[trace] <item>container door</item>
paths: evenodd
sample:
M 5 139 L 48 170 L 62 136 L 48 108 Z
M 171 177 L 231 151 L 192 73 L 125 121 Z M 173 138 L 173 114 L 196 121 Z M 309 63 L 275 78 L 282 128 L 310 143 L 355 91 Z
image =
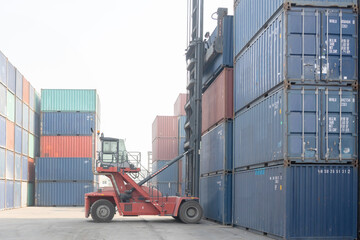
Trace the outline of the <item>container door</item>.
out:
M 355 159 L 357 154 L 356 142 L 357 140 L 357 128 L 356 124 L 357 120 L 356 111 L 356 93 L 350 88 L 325 88 L 321 90 L 322 107 L 321 114 L 322 125 L 321 146 L 321 158 L 327 162 L 332 161 L 340 162 L 351 161 Z
M 338 9 L 329 9 L 321 11 L 321 22 L 320 26 L 321 34 L 321 67 L 320 65 L 321 73 L 321 80 L 324 81 L 346 82 L 350 80 L 355 81 L 357 78 L 357 49 L 355 37 L 356 35 L 356 21 L 357 23 L 356 15 L 350 11 Z

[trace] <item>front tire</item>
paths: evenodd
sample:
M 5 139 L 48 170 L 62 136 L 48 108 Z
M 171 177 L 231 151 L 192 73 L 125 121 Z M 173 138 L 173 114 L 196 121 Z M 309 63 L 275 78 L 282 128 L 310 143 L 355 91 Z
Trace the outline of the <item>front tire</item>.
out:
M 199 223 L 200 219 L 201 220 L 203 213 L 203 212 L 202 208 L 198 202 L 194 201 L 188 201 L 183 203 L 182 203 L 179 210 L 179 217 L 182 222 L 189 224 L 194 224 Z
M 109 222 L 113 219 L 115 212 L 115 208 L 113 204 L 109 201 L 104 199 L 99 199 L 101 200 L 97 200 L 91 207 L 91 211 L 90 209 L 92 219 L 96 222 Z

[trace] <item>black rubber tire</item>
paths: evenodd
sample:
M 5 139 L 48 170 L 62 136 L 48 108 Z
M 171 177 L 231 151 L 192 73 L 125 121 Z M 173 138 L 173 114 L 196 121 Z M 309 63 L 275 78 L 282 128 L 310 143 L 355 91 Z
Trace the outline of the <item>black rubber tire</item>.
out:
M 203 210 L 199 203 L 195 201 L 186 201 L 181 204 L 178 215 L 180 219 L 183 223 L 190 224 L 194 224 L 199 223 L 203 215 Z
M 98 223 L 105 222 L 109 222 L 113 219 L 115 212 L 115 208 L 113 204 L 109 201 L 105 199 L 99 199 L 101 200 L 97 200 L 91 207 L 91 209 L 90 211 L 92 219 L 96 222 L 100 222 Z

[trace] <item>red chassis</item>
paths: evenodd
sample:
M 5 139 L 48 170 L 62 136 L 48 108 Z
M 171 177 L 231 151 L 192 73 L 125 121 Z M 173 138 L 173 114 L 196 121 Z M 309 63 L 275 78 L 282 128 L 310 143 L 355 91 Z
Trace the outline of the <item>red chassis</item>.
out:
M 198 198 L 192 197 L 163 196 L 158 190 L 144 186 L 140 186 L 131 178 L 126 174 L 140 171 L 140 169 L 121 168 L 118 171 L 117 167 L 110 167 L 106 169 L 102 167 L 97 167 L 97 172 L 108 175 L 113 185 L 113 188 L 109 187 L 100 189 L 98 192 L 87 193 L 85 196 L 85 217 L 88 218 L 90 214 L 94 220 L 98 222 L 110 222 L 114 215 L 116 206 L 120 215 L 125 216 L 151 215 L 170 216 L 177 218 L 186 223 L 195 223 L 199 222 L 202 216 L 202 210 L 198 202 Z

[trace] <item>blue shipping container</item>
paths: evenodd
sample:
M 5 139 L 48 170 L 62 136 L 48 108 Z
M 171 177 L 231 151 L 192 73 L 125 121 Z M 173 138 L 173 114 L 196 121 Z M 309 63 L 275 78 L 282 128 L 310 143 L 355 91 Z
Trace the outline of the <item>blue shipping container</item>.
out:
M 185 116 L 179 116 L 178 121 L 178 138 L 185 138 L 186 136 L 185 127 L 184 127 L 186 122 L 186 118 L 188 117 Z
M 4 148 L 0 148 L 0 177 L 1 179 L 5 178 L 6 174 L 6 157 L 5 150 Z
M 357 42 L 358 38 L 357 27 L 358 16 L 350 9 L 299 8 L 292 8 L 287 11 L 281 11 L 274 19 L 250 44 L 238 57 L 235 64 L 234 97 L 234 108 L 236 112 L 244 108 L 254 100 L 285 81 L 306 84 L 317 84 L 332 85 L 336 84 L 349 85 L 358 80 L 358 49 Z
M 6 147 L 6 119 L 4 117 L 0 116 L 0 133 L 3 133 L 1 134 L 0 135 L 0 146 L 5 147 Z
M 236 116 L 234 122 L 234 168 L 286 160 L 285 161 L 301 163 L 307 162 L 312 163 L 345 163 L 357 160 L 357 91 L 353 91 L 351 87 L 328 87 L 292 85 L 288 90 L 282 87 L 267 97 L 256 102 L 251 107 L 240 112 Z
M 21 155 L 17 154 L 15 154 L 15 180 L 21 180 L 21 171 L 22 163 L 22 159 Z
M 178 184 L 175 182 L 157 182 L 153 184 L 153 187 L 160 191 L 163 197 L 164 196 L 176 196 L 178 192 Z M 151 191 L 151 187 L 150 190 L 150 195 L 154 195 L 154 197 L 156 197 Z
M 5 198 L 6 194 L 5 189 L 5 180 L 0 180 L 0 210 L 3 210 L 5 207 Z
M 23 181 L 27 181 L 28 179 L 28 158 L 26 156 L 22 156 L 22 179 Z
M 4 54 L 0 52 L 0 82 L 4 84 L 6 87 L 7 85 L 7 59 Z
M 35 183 L 35 205 L 38 206 L 84 206 L 84 194 L 95 191 L 93 182 L 39 182 L 39 181 Z
M 203 85 L 209 85 L 216 77 L 221 71 L 225 67 L 233 67 L 233 16 L 225 16 L 223 21 L 222 38 L 221 40 L 223 45 L 223 49 L 221 53 L 216 53 L 216 56 L 212 58 L 205 62 L 202 81 Z M 206 51 L 210 52 L 211 51 L 215 51 L 213 45 L 218 35 L 218 27 L 216 27 L 209 39 L 205 45 Z
M 6 151 L 6 178 L 10 180 L 14 180 L 14 152 L 7 150 Z
M 23 115 L 23 120 L 22 127 L 26 130 L 28 130 L 29 126 L 29 108 L 24 102 L 23 107 L 23 112 L 22 117 Z
M 7 63 L 8 68 L 7 83 L 8 89 L 14 93 L 15 95 L 16 88 L 15 90 L 16 82 L 16 76 L 15 72 L 16 70 L 14 66 L 8 61 L 8 65 Z
M 0 85 L 0 114 L 3 114 L 1 115 L 6 116 L 7 114 L 7 90 L 5 86 L 1 84 Z M 1 69 L 1 65 L 0 67 Z
M 16 208 L 20 208 L 21 206 L 21 182 L 15 181 L 14 184 L 14 207 Z
M 17 70 L 16 71 L 16 96 L 20 99 L 22 99 L 23 93 L 23 77 L 21 73 Z
M 95 131 L 95 126 L 96 120 L 95 113 L 69 112 L 42 112 L 41 129 L 41 134 L 45 136 L 54 135 L 87 135 L 92 136 L 91 129 L 92 127 Z
M 234 224 L 240 226 L 280 237 L 284 239 L 356 239 L 357 215 L 357 193 L 358 169 L 351 166 L 339 165 L 294 165 L 290 167 L 277 166 L 234 173 L 234 214 L 233 218 Z
M 94 181 L 94 175 L 92 171 L 92 158 L 36 158 L 35 171 L 35 177 L 36 181 L 53 180 L 60 181 L 69 180 L 74 181 L 72 180 L 83 181 Z
M 200 178 L 200 203 L 204 211 L 204 217 L 209 219 L 214 220 L 223 224 L 232 224 L 232 174 L 218 174 Z
M 15 152 L 20 153 L 22 152 L 22 131 L 21 127 L 20 127 L 16 125 L 15 126 Z
M 179 175 L 181 172 L 181 175 L 179 176 L 179 180 L 181 192 L 181 196 L 185 196 L 186 194 L 186 163 L 186 158 L 185 156 L 180 160 L 179 161 L 179 167 L 181 167 L 181 171 L 179 171 Z
M 13 208 L 14 206 L 14 182 L 12 181 L 7 180 L 6 183 L 6 198 L 5 196 L 6 204 L 6 208 Z
M 235 20 L 234 34 L 235 48 L 234 50 L 236 55 L 243 49 L 259 30 L 265 27 L 267 22 L 271 19 L 274 14 L 285 4 L 288 6 L 295 4 L 299 6 L 324 6 L 351 7 L 357 5 L 357 0 L 270 0 L 256 0 L 258 1 L 250 0 L 238 0 L 235 4 L 234 16 Z
M 178 180 L 178 164 L 174 164 L 156 176 L 154 180 L 156 181 L 154 182 L 177 182 Z M 153 162 L 153 172 L 158 171 L 163 168 L 166 164 L 170 162 L 170 160 L 168 161 L 161 160 Z
M 178 148 L 178 152 L 179 154 L 183 154 L 185 152 L 184 147 L 184 143 L 185 145 L 186 138 L 182 137 L 184 138 L 180 138 L 178 139 L 179 143 Z
M 221 123 L 217 126 L 212 129 L 201 137 L 200 162 L 200 174 L 205 174 L 213 172 L 221 171 L 225 171 L 232 170 L 232 164 L 233 160 L 232 156 L 233 152 L 233 126 L 232 120 L 228 120 Z
M 16 110 L 15 117 L 15 121 L 17 125 L 22 126 L 22 114 L 23 108 L 22 110 L 23 105 L 22 101 L 20 99 L 16 98 L 16 104 L 15 109 L 16 107 L 15 112 Z
M 22 151 L 23 155 L 26 155 L 27 157 L 29 150 L 29 139 L 28 132 L 24 130 L 23 129 L 22 138 Z

